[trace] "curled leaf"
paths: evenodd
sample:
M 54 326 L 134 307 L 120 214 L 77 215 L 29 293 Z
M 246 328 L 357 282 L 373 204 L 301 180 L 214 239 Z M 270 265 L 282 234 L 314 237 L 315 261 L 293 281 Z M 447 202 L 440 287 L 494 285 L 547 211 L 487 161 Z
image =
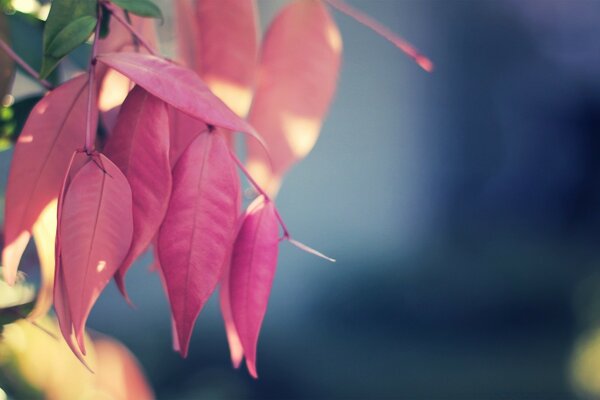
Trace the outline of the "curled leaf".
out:
M 259 334 L 266 311 L 277 263 L 279 239 L 278 234 L 279 227 L 274 204 L 260 196 L 249 206 L 238 234 L 233 249 L 229 285 L 232 315 L 242 345 L 247 367 L 251 375 L 256 378 L 256 353 Z
M 235 167 L 229 155 L 227 146 L 222 136 L 215 132 L 200 134 L 190 145 L 178 161 L 173 171 L 173 190 L 167 214 L 159 232 L 157 250 L 168 293 L 169 300 L 176 327 L 181 355 L 186 356 L 194 323 L 203 306 L 214 290 L 221 277 L 223 267 L 232 244 L 237 214 L 239 183 Z

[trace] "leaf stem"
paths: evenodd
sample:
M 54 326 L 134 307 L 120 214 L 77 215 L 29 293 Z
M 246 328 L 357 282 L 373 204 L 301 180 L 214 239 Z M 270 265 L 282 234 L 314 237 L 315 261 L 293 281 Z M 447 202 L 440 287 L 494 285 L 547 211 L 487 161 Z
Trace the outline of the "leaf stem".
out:
M 104 2 L 105 7 L 109 10 L 114 18 L 126 28 L 143 47 L 147 49 L 149 53 L 155 56 L 158 56 L 157 52 L 148 44 L 145 40 L 132 26 L 132 25 L 121 16 L 116 8 L 112 3 L 108 2 Z
M 431 60 L 422 54 L 413 46 L 405 40 L 400 37 L 374 19 L 346 3 L 342 0 L 323 0 L 332 7 L 356 20 L 358 22 L 369 28 L 393 44 L 411 58 L 423 69 L 428 72 L 432 72 L 434 67 L 434 66 Z
M 53 87 L 49 82 L 45 80 L 40 78 L 39 74 L 28 64 L 19 56 L 12 49 L 5 41 L 0 38 L 0 48 L 6 52 L 10 58 L 14 61 L 26 72 L 45 88 L 52 91 Z
M 102 17 L 101 12 L 102 8 L 98 6 L 98 16 L 96 24 L 88 72 L 88 91 L 86 123 L 86 129 L 84 150 L 85 150 L 87 154 L 91 154 L 94 149 L 94 141 L 95 132 L 93 132 L 92 121 L 96 118 L 92 118 L 92 113 L 98 111 L 93 107 L 93 103 L 95 91 L 95 71 L 97 50 Z

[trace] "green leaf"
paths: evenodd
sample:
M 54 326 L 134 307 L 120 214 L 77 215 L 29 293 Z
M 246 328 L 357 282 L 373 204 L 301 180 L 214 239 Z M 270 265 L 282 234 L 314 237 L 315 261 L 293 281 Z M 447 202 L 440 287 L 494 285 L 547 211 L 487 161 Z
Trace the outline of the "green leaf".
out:
M 111 2 L 125 10 L 134 14 L 144 17 L 148 17 L 160 19 L 163 22 L 163 15 L 159 7 L 152 2 L 148 0 L 112 0 Z
M 87 40 L 87 39 L 92 33 L 96 25 L 96 18 L 91 16 L 83 16 L 71 22 L 59 32 L 51 43 L 47 46 L 46 51 L 50 56 L 59 59 L 63 57 Z
M 108 35 L 110 31 L 110 27 L 111 15 L 112 15 L 108 9 L 103 3 L 102 6 L 102 16 L 100 30 L 100 37 L 101 39 L 105 39 Z
M 42 78 L 46 78 L 55 68 L 65 54 L 59 57 L 53 55 L 50 51 L 50 46 L 52 46 L 52 51 L 64 47 L 59 43 L 67 38 L 61 33 L 72 23 L 84 17 L 92 17 L 95 21 L 97 18 L 97 0 L 54 0 L 52 4 L 44 30 L 43 39 L 44 57 L 40 74 Z M 69 41 L 69 46 L 65 46 L 65 48 L 71 47 L 71 50 L 84 42 L 90 34 L 88 33 L 84 38 L 82 33 L 77 35 L 77 41 Z M 53 43 L 58 38 L 59 42 Z

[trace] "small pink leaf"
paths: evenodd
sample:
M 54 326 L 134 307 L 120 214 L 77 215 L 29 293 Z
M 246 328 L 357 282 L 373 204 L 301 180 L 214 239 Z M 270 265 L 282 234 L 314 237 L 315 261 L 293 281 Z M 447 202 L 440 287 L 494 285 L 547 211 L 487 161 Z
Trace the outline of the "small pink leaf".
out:
M 233 248 L 229 287 L 233 319 L 238 332 L 246 359 L 246 364 L 251 375 L 256 378 L 256 351 L 260 329 L 264 318 L 276 268 L 279 242 L 279 227 L 274 204 L 270 201 L 265 201 L 262 195 L 249 206 L 241 228 L 238 234 Z
M 29 116 L 15 147 L 7 184 L 5 214 L 5 246 L 2 253 L 2 261 L 6 281 L 10 283 L 14 282 L 19 262 L 30 237 L 32 226 L 46 206 L 58 196 L 69 161 L 75 149 L 83 145 L 86 123 L 87 91 L 87 75 L 81 75 L 65 83 L 49 93 L 35 105 Z M 94 121 L 92 128 L 96 126 Z
M 319 1 L 295 0 L 281 11 L 271 24 L 263 42 L 257 88 L 249 118 L 250 122 L 263 137 L 271 153 L 273 165 L 273 172 L 269 166 L 267 153 L 253 142 L 248 142 L 248 168 L 252 175 L 267 192 L 272 195 L 276 194 L 279 188 L 281 178 L 290 166 L 307 155 L 317 141 L 323 120 L 332 100 L 336 87 L 340 64 L 342 45 L 340 34 L 326 7 Z
M 206 83 L 215 94 L 240 116 L 245 117 L 250 107 L 256 77 L 258 56 L 258 20 L 255 0 L 203 0 L 196 3 L 195 18 L 195 40 L 189 41 L 195 45 L 195 54 L 194 69 Z
M 239 117 L 232 111 L 217 97 L 213 94 L 206 85 L 193 71 L 181 66 L 152 55 L 132 53 L 112 53 L 98 56 L 98 60 L 126 76 L 145 89 L 150 93 L 189 115 L 206 123 L 236 131 L 244 132 L 256 136 L 254 129 L 245 121 Z
M 127 299 L 124 282 L 125 273 L 138 256 L 143 253 L 157 233 L 158 229 L 164 218 L 168 206 L 172 182 L 169 158 L 169 124 L 167 106 L 163 101 L 151 95 L 141 87 L 136 86 L 131 92 L 124 103 L 115 129 L 104 150 L 105 154 L 118 166 L 129 182 L 132 191 L 134 235 L 131 247 L 126 257 L 115 276 L 117 286 Z
M 173 171 L 173 188 L 168 211 L 158 235 L 158 251 L 160 263 L 168 290 L 168 295 L 176 327 L 181 354 L 186 356 L 194 323 L 203 306 L 214 290 L 221 276 L 223 266 L 232 243 L 237 212 L 237 200 L 239 180 L 233 163 L 229 155 L 226 143 L 220 133 L 201 133 L 190 145 L 178 161 Z
M 122 263 L 129 249 L 132 240 L 133 226 L 131 190 L 124 175 L 111 161 L 101 154 L 95 154 L 76 174 L 68 186 L 62 203 L 59 230 L 60 270 L 68 296 L 68 308 L 72 325 L 80 347 L 84 351 L 83 338 L 86 322 L 93 305 L 104 288 Z

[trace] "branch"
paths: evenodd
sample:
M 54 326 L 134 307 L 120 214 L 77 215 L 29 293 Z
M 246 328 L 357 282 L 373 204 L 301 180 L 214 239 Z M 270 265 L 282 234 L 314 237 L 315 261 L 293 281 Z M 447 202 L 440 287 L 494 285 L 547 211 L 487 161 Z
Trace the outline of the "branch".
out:
M 53 86 L 49 82 L 45 80 L 40 78 L 39 74 L 28 64 L 19 56 L 18 56 L 6 42 L 0 38 L 0 48 L 6 52 L 10 58 L 16 62 L 19 66 L 39 83 L 48 90 L 52 90 Z

